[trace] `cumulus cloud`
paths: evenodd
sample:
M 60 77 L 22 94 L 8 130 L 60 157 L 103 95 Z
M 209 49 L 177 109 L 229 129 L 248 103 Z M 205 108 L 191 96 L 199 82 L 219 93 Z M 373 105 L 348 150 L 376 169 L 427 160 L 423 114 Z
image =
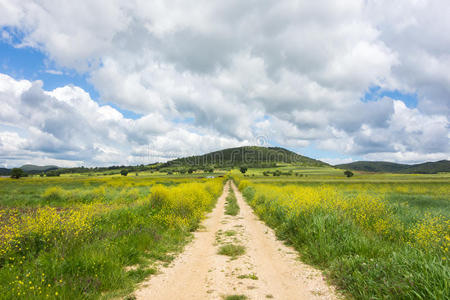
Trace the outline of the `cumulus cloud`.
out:
M 136 120 L 126 118 L 117 110 L 107 105 L 100 105 L 91 99 L 88 93 L 78 87 L 67 86 L 50 91 L 42 90 L 42 82 L 17 81 L 6 75 L 0 74 L 0 97 L 3 106 L 8 107 L 8 110 L 3 110 L 0 125 L 0 163 L 4 165 L 18 165 L 31 162 L 54 163 L 65 166 L 82 165 L 138 164 L 164 160 L 224 147 L 241 145 L 249 142 L 225 138 L 201 128 L 196 128 L 190 125 L 176 126 L 163 116 L 156 113 L 146 115 Z
M 150 156 L 145 146 L 150 142 L 155 147 L 154 157 L 163 157 L 164 152 L 194 153 L 224 146 L 245 144 L 259 136 L 296 150 L 312 145 L 342 154 L 401 161 L 414 161 L 449 157 L 448 128 L 450 89 L 450 39 L 442 33 L 450 31 L 450 4 L 446 1 L 296 1 L 220 1 L 202 0 L 191 3 L 173 0 L 139 1 L 81 1 L 56 5 L 48 1 L 0 1 L 0 26 L 5 26 L 5 41 L 19 40 L 15 46 L 38 48 L 59 66 L 84 72 L 99 93 L 101 100 L 144 116 L 137 120 L 125 119 L 118 110 L 108 106 L 100 106 L 79 88 L 67 86 L 53 91 L 43 91 L 39 84 L 2 77 L 0 87 L 8 85 L 0 93 L 2 99 L 19 99 L 23 109 L 16 110 L 17 104 L 7 100 L 0 114 L 0 121 L 5 124 L 19 120 L 30 123 L 29 136 L 24 137 L 30 151 L 49 153 L 53 150 L 72 159 L 98 161 L 106 163 Z M 360 101 L 374 86 L 383 90 L 417 94 L 417 108 L 408 108 L 398 99 L 385 98 L 367 102 Z M 129 142 L 136 148 L 126 151 Z

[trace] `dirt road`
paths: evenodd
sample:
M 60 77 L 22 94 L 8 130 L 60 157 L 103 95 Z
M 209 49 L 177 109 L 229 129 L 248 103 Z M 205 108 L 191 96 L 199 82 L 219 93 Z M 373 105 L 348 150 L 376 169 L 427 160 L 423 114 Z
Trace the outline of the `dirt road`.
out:
M 326 284 L 320 272 L 298 261 L 298 255 L 292 248 L 285 246 L 282 242 L 277 240 L 272 230 L 257 218 L 233 183 L 229 182 L 225 185 L 224 190 L 215 208 L 203 223 L 202 230 L 196 232 L 193 242 L 186 247 L 185 251 L 176 258 L 169 267 L 161 269 L 161 274 L 151 276 L 135 293 L 136 299 L 223 299 L 227 296 L 234 295 L 244 295 L 251 299 L 337 299 L 333 289 Z M 225 200 L 230 188 L 234 190 L 241 213 L 236 216 L 224 215 Z M 217 253 L 219 248 L 228 243 L 245 246 L 245 254 L 232 258 Z

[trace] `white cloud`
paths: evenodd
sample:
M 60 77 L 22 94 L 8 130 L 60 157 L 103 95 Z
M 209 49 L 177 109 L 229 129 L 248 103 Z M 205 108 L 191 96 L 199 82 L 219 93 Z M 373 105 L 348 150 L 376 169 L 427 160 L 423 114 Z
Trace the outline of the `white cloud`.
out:
M 41 82 L 16 81 L 9 76 L 0 75 L 0 98 L 11 110 L 0 119 L 0 165 L 19 165 L 32 162 L 49 163 L 56 163 L 61 166 L 129 164 L 145 163 L 214 150 L 226 147 L 248 144 L 248 142 L 219 136 L 216 132 L 186 124 L 174 126 L 174 122 L 156 113 L 145 115 L 137 120 L 127 119 L 117 110 L 107 105 L 101 106 L 90 98 L 89 94 L 79 87 L 67 86 L 50 91 L 43 91 Z M 158 157 L 147 155 L 150 149 Z
M 329 163 L 331 165 L 345 164 L 350 163 L 354 161 L 352 158 L 320 158 L 320 160 Z
M 68 86 L 44 93 L 38 84 L 0 76 L 0 99 L 5 103 L 0 113 L 0 121 L 7 125 L 18 121 L 27 123 L 48 145 L 71 153 L 69 158 L 97 159 L 104 163 L 140 157 L 147 143 L 153 143 L 156 156 L 165 151 L 193 153 L 225 145 L 246 144 L 256 136 L 265 136 L 279 144 L 298 149 L 313 144 L 345 155 L 381 156 L 398 160 L 448 156 L 448 118 L 450 110 L 450 38 L 442 33 L 450 31 L 450 5 L 448 1 L 325 1 L 268 1 L 220 1 L 202 0 L 191 3 L 176 0 L 138 1 L 81 1 L 56 5 L 50 2 L 0 0 L 0 26 L 9 26 L 1 33 L 8 42 L 21 38 L 18 46 L 28 46 L 40 49 L 59 66 L 84 72 L 99 93 L 102 101 L 144 115 L 138 121 L 129 120 L 113 107 L 100 106 L 79 88 Z M 385 98 L 374 102 L 361 102 L 361 98 L 373 86 L 415 94 L 418 98 L 418 108 L 411 109 L 392 99 Z M 126 150 L 125 143 L 132 143 L 137 150 Z M 18 111 L 14 102 L 19 97 L 22 108 Z
M 63 72 L 59 70 L 57 70 L 47 69 L 49 70 L 45 70 L 45 72 L 53 75 L 63 75 Z

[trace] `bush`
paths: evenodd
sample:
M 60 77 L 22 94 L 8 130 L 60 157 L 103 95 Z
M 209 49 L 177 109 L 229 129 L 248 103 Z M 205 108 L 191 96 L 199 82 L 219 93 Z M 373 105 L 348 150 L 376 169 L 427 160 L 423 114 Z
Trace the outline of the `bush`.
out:
M 247 172 L 248 168 L 244 166 L 240 167 L 240 171 L 243 175 L 244 174 Z
M 126 170 L 121 170 L 120 174 L 123 176 L 127 176 L 128 175 L 128 171 Z
M 168 187 L 161 185 L 156 185 L 151 188 L 150 202 L 151 206 L 160 209 L 158 220 L 165 225 L 171 227 L 182 227 L 188 230 L 195 229 L 199 221 L 203 216 L 205 211 L 211 209 L 222 189 L 222 182 L 219 180 L 214 180 L 204 183 L 187 183 L 172 187 Z
M 25 176 L 25 175 L 24 171 L 20 168 L 13 168 L 11 172 L 11 178 L 15 179 L 19 179 L 21 177 Z
M 47 177 L 56 177 L 60 176 L 60 172 L 55 170 L 50 170 L 52 171 L 47 171 L 46 174 Z
M 346 170 L 345 172 L 344 170 L 344 175 L 349 178 L 350 177 L 352 177 L 354 175 L 353 172 L 352 172 L 348 170 Z

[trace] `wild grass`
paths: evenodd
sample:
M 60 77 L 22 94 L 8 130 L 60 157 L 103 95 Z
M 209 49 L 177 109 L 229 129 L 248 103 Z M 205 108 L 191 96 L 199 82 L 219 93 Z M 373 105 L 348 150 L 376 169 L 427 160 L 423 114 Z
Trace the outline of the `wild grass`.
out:
M 244 300 L 248 299 L 248 297 L 244 295 L 229 295 L 224 297 L 225 300 Z
M 225 214 L 235 216 L 239 213 L 240 209 L 235 195 L 233 190 L 231 188 L 226 199 Z
M 224 232 L 224 235 L 227 236 L 234 236 L 238 233 L 234 230 L 228 230 Z
M 257 275 L 255 273 L 251 273 L 249 274 L 239 275 L 238 278 L 241 279 L 246 279 L 257 280 L 259 279 Z
M 245 253 L 245 247 L 241 245 L 230 244 L 226 244 L 226 245 L 221 246 L 218 251 L 218 254 L 223 255 L 229 256 L 233 258 L 235 258 Z
M 241 181 L 240 188 L 249 203 L 266 223 L 275 229 L 278 236 L 294 245 L 299 251 L 303 260 L 325 270 L 333 283 L 345 293 L 356 299 L 390 298 L 395 299 L 446 299 L 450 292 L 449 282 L 450 276 L 448 247 L 450 242 L 450 221 L 447 213 L 449 208 L 449 184 L 444 184 L 431 188 L 425 184 L 421 186 L 407 184 L 355 185 L 350 186 L 326 184 L 319 185 L 297 184 L 293 185 L 257 184 L 247 181 Z
M 219 179 L 205 180 L 176 181 L 164 179 L 146 179 L 132 180 L 120 179 L 72 179 L 62 178 L 55 180 L 42 179 L 10 180 L 0 180 L 0 194 L 2 198 L 0 213 L 0 286 L 2 299 L 37 299 L 44 298 L 87 299 L 112 296 L 121 297 L 132 291 L 136 283 L 156 271 L 150 267 L 155 260 L 170 261 L 173 256 L 167 254 L 179 252 L 206 212 L 212 208 L 222 189 L 223 182 Z M 22 190 L 28 195 L 20 194 Z

